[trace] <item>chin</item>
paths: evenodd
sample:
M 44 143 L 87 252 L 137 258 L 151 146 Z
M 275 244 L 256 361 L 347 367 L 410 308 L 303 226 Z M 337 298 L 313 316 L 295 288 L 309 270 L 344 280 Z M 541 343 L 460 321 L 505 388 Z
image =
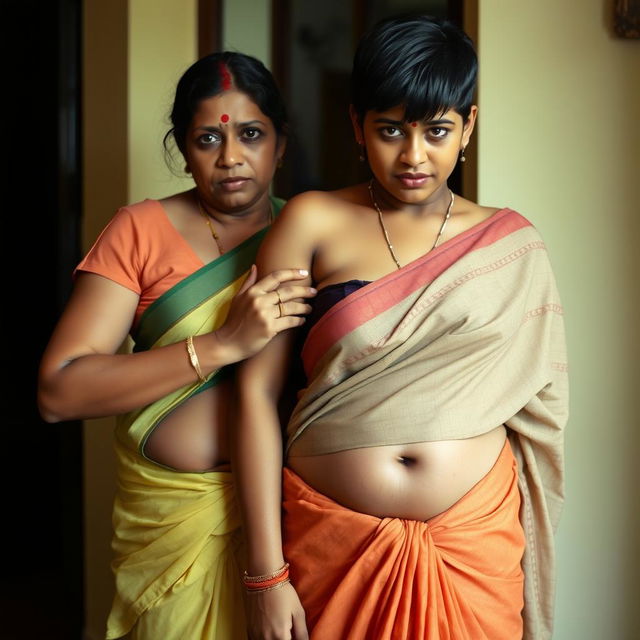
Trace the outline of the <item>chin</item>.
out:
M 425 201 L 433 194 L 435 190 L 431 188 L 422 188 L 418 189 L 407 189 L 397 190 L 393 195 L 399 200 L 411 204 Z
M 223 208 L 233 209 L 237 209 L 248 206 L 255 200 L 254 194 L 240 193 L 235 193 L 233 194 L 225 194 L 218 198 L 218 201 Z

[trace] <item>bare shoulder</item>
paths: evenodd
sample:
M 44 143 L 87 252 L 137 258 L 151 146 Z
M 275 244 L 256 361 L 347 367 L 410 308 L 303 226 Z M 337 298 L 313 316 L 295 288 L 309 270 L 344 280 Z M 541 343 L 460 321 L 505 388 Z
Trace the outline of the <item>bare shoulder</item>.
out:
M 274 227 L 279 227 L 288 231 L 286 232 L 310 233 L 317 236 L 326 233 L 330 233 L 340 219 L 352 209 L 353 205 L 348 196 L 348 189 L 337 191 L 309 191 L 299 194 L 288 200 L 279 215 Z
M 461 230 L 470 228 L 490 218 L 502 209 L 495 207 L 483 206 L 461 197 L 456 197 L 456 200 L 453 213 L 453 217 L 461 228 Z
M 286 215 L 302 215 L 316 213 L 319 211 L 329 211 L 344 207 L 349 205 L 349 188 L 337 191 L 309 191 L 301 193 L 288 200 L 281 212 Z

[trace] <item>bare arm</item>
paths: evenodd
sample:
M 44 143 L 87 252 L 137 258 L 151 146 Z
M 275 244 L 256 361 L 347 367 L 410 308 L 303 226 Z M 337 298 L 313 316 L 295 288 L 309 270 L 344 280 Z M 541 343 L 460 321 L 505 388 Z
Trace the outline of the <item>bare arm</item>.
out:
M 285 561 L 282 550 L 281 519 L 282 436 L 277 407 L 284 386 L 295 332 L 284 332 L 271 341 L 267 347 L 240 366 L 238 387 L 241 401 L 239 424 L 233 435 L 233 459 L 238 498 L 243 518 L 248 557 L 247 571 L 251 575 L 262 575 L 278 569 Z M 263 243 L 257 261 L 259 272 L 267 272 L 285 263 L 311 272 L 311 263 L 315 245 L 315 230 L 302 213 L 308 200 L 304 198 L 299 208 L 295 200 L 289 203 Z M 293 631 L 296 640 L 307 638 L 304 614 L 297 595 L 290 584 L 276 590 L 250 595 L 248 601 L 248 617 L 250 637 L 288 639 Z
M 117 350 L 129 332 L 138 302 L 138 295 L 122 286 L 99 275 L 84 273 L 79 276 L 71 298 L 47 346 L 40 365 L 38 399 L 41 414 L 48 422 L 118 414 L 146 405 L 183 386 L 198 379 L 191 365 L 183 342 L 135 354 L 116 354 Z M 260 349 L 278 332 L 300 323 L 299 319 L 290 315 L 279 319 L 275 290 L 281 283 L 305 277 L 293 270 L 285 270 L 256 282 L 255 267 L 234 300 L 224 325 L 217 331 L 194 338 L 194 344 L 204 376 L 225 365 L 242 360 Z M 306 313 L 306 305 L 288 302 L 288 313 Z M 306 288 L 293 286 L 291 293 L 299 297 L 308 296 Z

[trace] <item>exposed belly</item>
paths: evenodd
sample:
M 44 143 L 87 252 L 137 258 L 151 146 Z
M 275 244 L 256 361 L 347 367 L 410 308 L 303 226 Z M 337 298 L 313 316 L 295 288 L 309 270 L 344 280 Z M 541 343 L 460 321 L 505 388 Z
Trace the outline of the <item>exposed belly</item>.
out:
M 147 440 L 145 447 L 145 455 L 156 462 L 181 471 L 201 472 L 223 467 L 229 463 L 228 426 L 233 419 L 232 407 L 236 406 L 233 400 L 233 387 L 230 381 L 223 381 L 214 387 L 198 394 L 190 399 L 175 410 L 157 426 Z
M 506 428 L 501 426 L 485 434 L 468 439 L 418 443 L 363 448 L 316 456 L 289 456 L 287 465 L 313 488 L 342 505 L 357 511 L 380 517 L 395 517 L 425 521 L 444 511 L 453 505 L 490 471 L 502 449 L 506 436 Z

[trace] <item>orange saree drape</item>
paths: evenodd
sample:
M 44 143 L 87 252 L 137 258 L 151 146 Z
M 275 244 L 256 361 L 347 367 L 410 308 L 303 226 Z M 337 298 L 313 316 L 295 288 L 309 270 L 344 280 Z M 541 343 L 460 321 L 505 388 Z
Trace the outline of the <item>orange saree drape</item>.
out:
M 525 541 L 518 515 L 520 504 L 516 463 L 508 440 L 492 470 L 460 500 L 448 510 L 426 522 L 376 517 L 352 511 L 313 490 L 288 468 L 284 470 L 284 521 L 285 555 L 291 566 L 291 577 L 307 614 L 307 624 L 313 640 L 512 640 L 522 638 L 523 578 L 521 563 Z

